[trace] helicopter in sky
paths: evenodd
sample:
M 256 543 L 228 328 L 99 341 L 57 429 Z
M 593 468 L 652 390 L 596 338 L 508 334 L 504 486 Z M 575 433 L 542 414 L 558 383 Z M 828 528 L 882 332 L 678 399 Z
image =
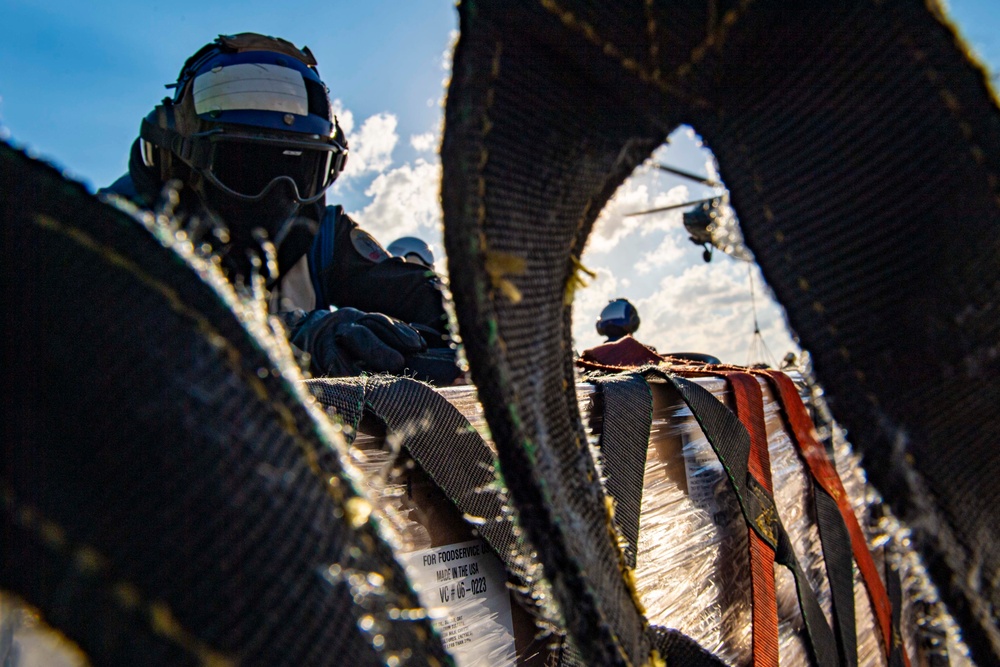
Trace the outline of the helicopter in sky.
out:
M 654 162 L 655 168 L 721 191 L 711 197 L 625 214 L 625 218 L 683 208 L 690 208 L 682 215 L 682 222 L 691 242 L 704 248 L 702 256 L 705 262 L 710 262 L 716 249 L 741 261 L 753 261 L 753 256 L 744 243 L 735 214 L 729 203 L 729 194 L 722 183 L 687 171 Z
M 746 247 L 735 212 L 729 204 L 729 193 L 723 184 L 715 180 L 663 164 L 653 163 L 653 167 L 717 190 L 711 197 L 630 213 L 623 217 L 631 217 L 684 208 L 690 209 L 683 212 L 682 221 L 691 242 L 704 248 L 702 257 L 706 263 L 710 262 L 716 249 L 738 260 L 747 262 L 749 291 L 753 317 L 753 332 L 748 352 L 746 366 L 760 365 L 773 368 L 777 366 L 761 332 L 757 313 L 756 296 L 751 265 L 755 260 L 751 251 Z

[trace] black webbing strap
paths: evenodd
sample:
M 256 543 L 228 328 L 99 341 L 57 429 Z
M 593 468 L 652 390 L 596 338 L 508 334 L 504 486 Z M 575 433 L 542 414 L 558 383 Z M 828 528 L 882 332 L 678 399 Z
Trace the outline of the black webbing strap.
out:
M 497 478 L 494 453 L 462 413 L 429 386 L 408 378 L 383 376 L 362 378 L 328 378 L 309 381 L 310 389 L 325 406 L 344 410 L 347 417 L 360 419 L 356 411 L 360 397 L 363 409 L 384 423 L 389 434 L 400 438 L 400 444 L 465 516 L 485 519 L 476 528 L 487 543 L 504 563 L 508 572 L 523 583 L 526 565 L 531 557 L 516 538 L 508 499 Z
M 579 650 L 573 642 L 571 637 L 565 635 L 562 639 L 557 667 L 587 667 L 587 664 Z
M 498 481 L 495 455 L 479 434 L 459 410 L 427 385 L 411 379 L 379 376 L 368 379 L 365 395 L 366 408 L 385 423 L 390 433 L 402 436 L 401 444 L 465 515 L 486 519 L 479 529 L 481 534 L 505 562 L 510 561 L 515 552 L 514 526 L 510 518 L 509 502 Z
M 789 429 L 791 441 L 807 460 L 805 470 L 809 475 L 814 493 L 816 518 L 831 595 L 834 627 L 842 664 L 851 667 L 858 665 L 853 563 L 852 539 L 845 521 L 842 508 L 828 490 L 830 483 L 822 483 L 808 457 L 820 455 L 822 451 L 809 434 L 814 426 L 796 390 L 787 377 L 772 371 L 764 371 L 759 374 L 766 378 L 773 387 L 775 398 L 780 404 Z M 836 469 L 830 464 L 824 468 L 827 476 L 836 476 Z M 835 487 L 837 493 L 843 494 L 843 486 L 838 482 Z
M 837 642 L 814 593 L 798 562 L 788 536 L 769 497 L 751 477 L 748 467 L 751 445 L 748 431 L 732 412 L 708 391 L 695 383 L 658 368 L 641 369 L 643 376 L 661 378 L 676 388 L 682 399 L 687 404 L 727 473 L 731 488 L 735 491 L 743 515 L 748 524 L 775 552 L 775 561 L 787 567 L 794 576 L 799 603 L 815 662 L 822 667 L 835 667 L 838 663 Z
M 305 384 L 309 390 L 323 406 L 327 414 L 335 423 L 339 423 L 344 428 L 343 433 L 348 443 L 353 441 L 364 413 L 365 383 L 364 378 L 356 377 L 344 377 L 334 379 L 328 378 L 307 380 Z
M 320 403 L 330 420 L 341 427 L 341 432 L 348 444 L 353 443 L 364 412 L 364 384 L 362 378 L 346 378 L 338 378 L 337 384 L 331 384 L 321 380 L 309 380 L 305 382 L 307 388 Z M 318 451 L 321 464 L 326 465 L 336 454 L 332 449 Z
M 884 563 L 885 563 L 885 570 L 886 592 L 891 605 L 891 618 L 892 638 L 889 653 L 888 667 L 904 667 L 906 654 L 903 646 L 900 628 L 902 601 L 902 588 L 898 571 L 890 565 L 887 553 Z
M 598 444 L 603 460 L 602 471 L 605 492 L 615 500 L 614 518 L 616 527 L 627 543 L 623 549 L 626 566 L 635 568 L 639 530 L 639 525 L 646 459 L 652 421 L 653 402 L 650 388 L 643 376 L 632 373 L 621 373 L 616 375 L 596 376 L 587 379 L 598 388 L 591 417 L 591 426 L 601 433 Z M 651 626 L 646 631 L 651 648 L 672 667 L 722 667 L 724 663 L 702 647 L 693 639 L 673 629 Z M 560 667 L 583 667 L 587 663 L 568 639 L 563 645 L 559 661 Z
M 856 624 L 855 616 L 851 540 L 838 504 L 816 477 L 812 467 L 807 465 L 805 469 L 809 475 L 815 492 L 816 519 L 831 593 L 834 630 L 842 666 L 854 667 L 858 664 Z M 759 385 L 755 376 L 759 374 L 775 386 L 775 399 L 781 407 L 788 424 L 790 438 L 800 452 L 805 450 L 799 433 L 813 427 L 811 420 L 807 424 L 803 422 L 808 417 L 796 391 L 788 392 L 795 387 L 781 378 L 772 377 L 767 371 L 759 373 L 736 367 L 723 373 L 738 373 L 749 380 L 759 394 Z M 788 405 L 792 401 L 798 401 L 799 405 Z M 760 419 L 763 426 L 763 414 Z
M 657 626 L 651 626 L 647 632 L 651 645 L 666 662 L 668 667 L 724 667 L 725 663 L 719 658 L 700 646 L 695 640 L 675 630 Z
M 823 487 L 813 482 L 817 523 L 831 595 L 834 626 L 842 663 L 848 667 L 854 667 L 858 664 L 856 622 L 854 599 L 854 591 L 853 560 L 850 537 L 836 502 Z
M 795 579 L 797 595 L 812 649 L 815 662 L 822 667 L 832 667 L 839 664 L 836 639 L 817 600 L 816 596 L 798 562 L 786 531 L 782 526 L 779 532 L 778 548 L 776 552 L 776 562 L 785 566 L 791 571 Z
M 626 566 L 635 568 L 645 465 L 652 421 L 652 395 L 647 382 L 640 376 L 631 373 L 590 379 L 600 390 L 599 398 L 603 408 L 596 417 L 601 421 L 599 445 L 604 462 L 602 469 L 605 480 L 605 490 L 615 501 L 614 520 L 626 542 L 624 550 Z

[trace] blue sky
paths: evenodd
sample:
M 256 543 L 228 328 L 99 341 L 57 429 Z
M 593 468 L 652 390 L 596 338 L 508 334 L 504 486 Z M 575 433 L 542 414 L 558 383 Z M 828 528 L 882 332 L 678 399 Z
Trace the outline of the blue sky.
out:
M 125 171 L 128 151 L 142 119 L 167 93 L 163 86 L 174 81 L 185 58 L 220 33 L 253 31 L 280 36 L 313 50 L 351 143 L 349 168 L 329 194 L 386 244 L 404 233 L 425 237 L 441 257 L 438 147 L 449 51 L 457 29 L 457 10 L 449 0 L 337 0 L 284 3 L 253 0 L 200 3 L 177 0 L 89 2 L 30 0 L 0 0 L 0 134 L 65 168 L 69 174 L 95 188 L 110 183 Z M 625 219 L 623 213 L 705 196 L 709 191 L 657 171 L 641 169 L 625 183 L 602 214 L 582 260 L 599 275 L 589 288 L 577 292 L 574 331 L 578 349 L 600 342 L 592 324 L 608 299 L 625 295 L 638 305 L 644 322 L 637 337 L 663 351 L 699 351 L 713 353 L 730 362 L 745 363 L 753 329 L 747 265 L 718 254 L 711 264 L 701 262 L 701 249 L 689 244 L 681 227 L 680 212 Z M 947 6 L 966 39 L 995 73 L 1000 69 L 1000 0 L 948 0 Z M 690 131 L 682 130 L 655 157 L 692 171 L 712 172 L 711 156 Z M 758 289 L 758 312 L 767 343 L 777 360 L 793 347 L 780 308 Z
M 139 122 L 166 94 L 163 85 L 174 81 L 186 57 L 221 33 L 252 31 L 275 35 L 312 48 L 333 97 L 341 98 L 359 119 L 386 111 L 396 114 L 402 136 L 428 131 L 439 125 L 443 72 L 440 65 L 451 31 L 457 29 L 457 13 L 451 3 L 440 0 L 379 0 L 285 3 L 248 0 L 217 2 L 118 0 L 107 2 L 0 0 L 0 99 L 0 121 L 16 140 L 53 159 L 95 186 L 107 184 L 124 171 L 127 151 L 138 130 Z

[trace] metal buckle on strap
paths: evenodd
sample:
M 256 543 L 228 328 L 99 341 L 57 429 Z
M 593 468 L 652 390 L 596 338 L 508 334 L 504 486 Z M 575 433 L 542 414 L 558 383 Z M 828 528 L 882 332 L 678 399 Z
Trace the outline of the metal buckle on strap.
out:
M 754 530 L 772 549 L 777 550 L 778 537 L 780 521 L 774 499 L 752 475 L 747 475 L 746 491 L 750 492 L 745 495 L 746 501 L 746 509 L 749 515 L 750 525 Z

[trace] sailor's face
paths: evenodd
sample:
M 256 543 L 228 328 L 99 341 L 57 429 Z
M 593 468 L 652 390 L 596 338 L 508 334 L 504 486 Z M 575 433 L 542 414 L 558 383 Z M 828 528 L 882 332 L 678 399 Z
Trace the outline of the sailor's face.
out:
M 206 182 L 202 190 L 204 194 L 202 198 L 206 208 L 226 226 L 229 232 L 230 245 L 245 248 L 257 247 L 262 236 L 276 245 L 281 243 L 284 229 L 297 214 L 299 207 L 291 188 L 279 182 L 258 200 L 253 201 L 237 199 L 220 191 L 211 184 Z

